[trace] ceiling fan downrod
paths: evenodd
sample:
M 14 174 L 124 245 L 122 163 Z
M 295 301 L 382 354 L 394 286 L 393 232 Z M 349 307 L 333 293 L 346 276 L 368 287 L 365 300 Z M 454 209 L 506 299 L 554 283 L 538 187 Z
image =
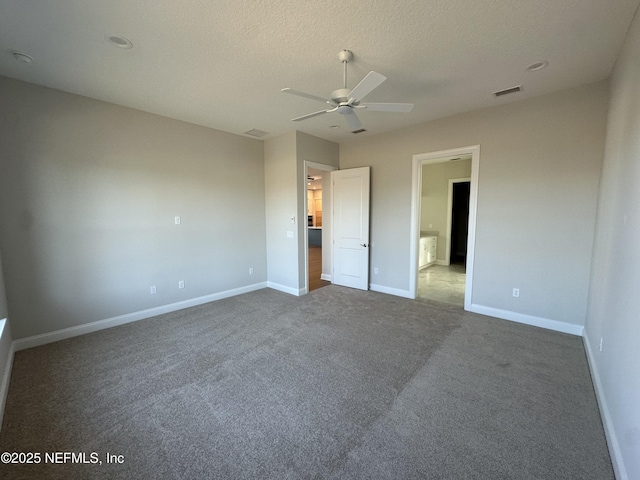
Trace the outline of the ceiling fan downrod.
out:
M 343 63 L 343 79 L 344 89 L 347 89 L 347 64 L 353 59 L 353 55 L 351 51 L 347 50 L 341 50 L 338 55 L 339 60 Z

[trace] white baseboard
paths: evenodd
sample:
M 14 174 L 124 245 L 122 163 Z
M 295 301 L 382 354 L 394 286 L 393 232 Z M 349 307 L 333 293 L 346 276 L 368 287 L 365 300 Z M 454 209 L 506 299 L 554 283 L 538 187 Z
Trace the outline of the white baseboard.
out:
M 403 290 L 385 286 L 374 284 L 370 284 L 369 289 L 376 292 L 388 294 L 401 297 L 406 298 L 412 299 L 413 298 L 408 290 Z
M 426 265 L 417 268 L 420 271 L 424 270 L 434 265 L 445 266 L 449 266 L 450 264 L 444 260 L 435 260 L 435 261 Z
M 321 280 L 323 280 L 331 282 L 332 280 L 332 276 L 329 274 L 322 273 L 321 276 Z
M 607 443 L 609 450 L 616 479 L 621 480 L 628 480 L 628 477 L 613 424 L 605 395 L 604 396 L 601 380 L 596 365 L 594 354 L 586 331 L 583 336 L 583 341 L 592 378 L 606 437 Z
M 20 339 L 13 342 L 13 349 L 17 351 L 38 346 L 113 327 L 195 306 L 257 290 L 259 290 L 267 287 L 267 282 L 262 282 L 254 284 L 183 301 L 118 316 L 68 328 Z
M 307 293 L 305 288 L 298 289 L 291 287 L 272 282 L 267 282 L 266 287 L 274 289 L 286 293 L 297 296 L 301 296 Z
M 4 365 L 4 369 L 1 373 L 0 382 L 0 428 L 1 430 L 5 406 L 8 393 L 14 357 L 14 347 L 10 337 L 10 330 L 7 323 L 4 322 L 8 321 L 4 318 L 0 323 L 4 323 L 0 326 L 0 345 L 4 341 L 9 343 L 9 347 L 6 353 L 6 357 L 1 359 L 0 360 L 0 365 Z
M 475 304 L 471 304 L 467 311 L 501 319 L 508 320 L 520 323 L 570 334 L 578 336 L 582 336 L 584 331 L 584 326 L 580 325 L 529 315 L 519 313 Z

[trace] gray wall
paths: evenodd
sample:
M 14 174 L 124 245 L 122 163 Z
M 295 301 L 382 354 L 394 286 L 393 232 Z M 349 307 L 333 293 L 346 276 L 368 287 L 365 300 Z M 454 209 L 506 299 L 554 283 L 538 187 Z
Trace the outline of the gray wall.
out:
M 21 338 L 247 286 L 266 281 L 263 145 L 258 141 L 0 77 L 0 249 L 3 253 L 5 280 L 14 339 Z M 159 293 L 150 296 L 149 286 L 156 285 Z M 177 281 L 186 281 L 186 289 L 178 290 Z M 174 225 L 174 216 L 182 216 L 182 225 Z
M 372 274 L 372 283 L 399 290 L 409 291 L 412 155 L 480 144 L 480 156 L 473 303 L 506 311 L 574 324 L 583 325 L 585 319 L 598 185 L 603 152 L 608 86 L 605 82 L 545 96 L 472 112 L 387 134 L 356 139 L 340 146 L 340 168 L 372 165 L 371 234 L 371 268 L 379 267 L 379 275 Z M 520 288 L 520 298 L 511 297 L 513 287 Z
M 438 231 L 437 250 L 436 259 L 448 263 L 449 259 L 446 256 L 449 179 L 471 178 L 471 159 L 458 161 L 424 165 L 422 169 L 422 189 L 420 231 Z
M 8 307 L 6 298 L 4 281 L 1 252 L 0 255 L 0 319 L 8 317 Z
M 304 165 L 305 161 L 334 166 L 338 166 L 339 154 L 338 144 L 300 132 L 290 132 L 265 141 L 264 147 L 265 167 L 267 238 L 268 280 L 270 286 L 297 295 L 303 293 L 305 284 L 305 253 L 307 246 L 304 241 L 304 232 L 307 227 L 307 212 L 304 207 L 304 200 L 307 194 L 307 184 Z M 293 238 L 286 237 L 287 231 L 293 231 Z M 290 219 L 295 216 L 295 225 Z M 326 217 L 323 210 L 323 222 Z
M 296 132 L 290 132 L 286 134 L 264 141 L 266 233 L 266 242 L 268 273 L 267 277 L 270 286 L 294 294 L 299 294 L 298 247 L 298 241 L 299 231 L 297 227 L 299 217 L 297 183 L 297 167 Z M 287 231 L 293 232 L 293 238 L 287 238 Z M 296 217 L 296 224 L 292 223 L 292 217 Z
M 296 132 L 298 167 L 298 217 L 300 221 L 298 227 L 298 234 L 301 242 L 304 237 L 304 231 L 307 227 L 306 214 L 303 201 L 307 191 L 307 181 L 304 169 L 304 162 L 311 162 L 335 167 L 339 166 L 339 144 L 300 132 Z M 323 177 L 323 232 L 322 267 L 323 273 L 331 274 L 332 258 L 331 242 L 327 242 L 327 238 L 332 238 L 331 226 L 332 222 L 331 206 L 332 196 L 332 188 L 325 188 L 324 177 L 330 177 L 328 171 Z M 299 276 L 301 289 L 305 284 L 305 251 L 307 247 L 304 243 L 299 243 Z
M 0 256 L 0 428 L 1 428 L 4 409 L 9 384 L 13 353 L 12 348 L 12 336 L 9 322 L 6 318 L 8 314 L 4 285 L 2 263 L 1 254 Z
M 637 13 L 611 78 L 611 95 L 604 162 L 600 187 L 594 254 L 585 338 L 598 391 L 600 405 L 604 415 L 610 448 L 613 452 L 618 478 L 640 479 L 640 210 L 640 20 Z

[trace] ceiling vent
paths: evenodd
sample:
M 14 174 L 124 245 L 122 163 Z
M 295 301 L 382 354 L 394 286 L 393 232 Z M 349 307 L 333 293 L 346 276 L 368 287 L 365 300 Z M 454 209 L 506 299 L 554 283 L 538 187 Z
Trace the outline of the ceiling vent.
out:
M 493 94 L 495 97 L 499 97 L 510 94 L 520 92 L 522 91 L 522 87 L 523 86 L 520 85 L 516 86 L 499 91 L 494 92 Z
M 246 134 L 255 137 L 260 138 L 269 134 L 269 132 L 262 131 L 257 129 L 252 129 L 244 133 Z
M 350 133 L 356 134 L 361 133 L 366 131 L 366 129 L 362 128 L 361 129 L 355 130 Z

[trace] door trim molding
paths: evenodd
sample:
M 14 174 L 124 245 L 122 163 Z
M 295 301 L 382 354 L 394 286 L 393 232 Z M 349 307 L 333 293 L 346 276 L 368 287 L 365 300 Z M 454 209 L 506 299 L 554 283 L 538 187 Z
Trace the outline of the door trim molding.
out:
M 477 204 L 480 152 L 480 145 L 470 146 L 412 155 L 412 181 L 410 243 L 409 288 L 410 298 L 415 299 L 417 295 L 418 277 L 418 256 L 420 228 L 422 177 L 422 165 L 441 163 L 462 155 L 471 155 L 471 171 L 469 209 L 469 221 L 467 251 L 467 261 L 464 309 L 470 310 L 472 303 L 472 297 L 473 277 L 475 261 L 475 245 Z

